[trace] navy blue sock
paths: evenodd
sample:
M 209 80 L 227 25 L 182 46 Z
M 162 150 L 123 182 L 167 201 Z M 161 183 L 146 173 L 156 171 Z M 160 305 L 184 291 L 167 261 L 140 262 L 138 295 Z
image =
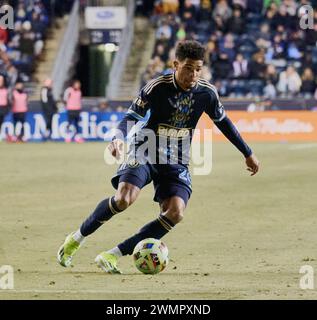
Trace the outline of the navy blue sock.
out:
M 172 229 L 174 225 L 169 219 L 162 215 L 161 214 L 158 218 L 150 222 L 141 228 L 138 233 L 119 244 L 118 247 L 123 255 L 132 255 L 134 248 L 138 242 L 144 239 L 149 238 L 153 238 L 160 239 Z
M 101 201 L 93 212 L 84 222 L 80 227 L 80 231 L 83 236 L 87 236 L 91 234 L 97 230 L 102 224 L 112 218 L 112 216 L 122 211 L 124 211 L 118 208 L 114 200 L 114 197 L 110 198 L 108 198 Z

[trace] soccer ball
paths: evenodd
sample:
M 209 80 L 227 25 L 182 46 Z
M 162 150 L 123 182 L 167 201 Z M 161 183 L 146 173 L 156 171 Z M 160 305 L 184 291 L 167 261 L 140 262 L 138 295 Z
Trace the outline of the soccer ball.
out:
M 156 274 L 164 270 L 167 265 L 169 260 L 168 255 L 168 249 L 166 245 L 161 241 L 157 239 L 152 238 L 148 238 L 139 242 L 135 247 L 133 253 L 133 257 L 135 265 L 139 271 L 145 274 Z

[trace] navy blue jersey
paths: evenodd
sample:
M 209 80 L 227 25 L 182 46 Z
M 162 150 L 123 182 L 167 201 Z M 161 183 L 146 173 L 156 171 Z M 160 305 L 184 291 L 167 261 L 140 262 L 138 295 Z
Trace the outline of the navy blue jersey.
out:
M 178 86 L 175 80 L 175 74 L 169 74 L 153 80 L 143 87 L 139 94 L 127 112 L 139 120 L 145 117 L 147 112 L 150 111 L 150 116 L 148 122 L 145 127 L 153 130 L 159 134 L 159 128 L 173 128 L 177 130 L 182 129 L 194 129 L 199 119 L 203 112 L 207 113 L 213 121 L 221 121 L 225 116 L 224 108 L 220 101 L 216 88 L 207 81 L 200 78 L 195 87 L 188 91 L 185 91 Z
M 175 79 L 175 74 L 168 74 L 160 77 L 151 81 L 142 88 L 139 95 L 134 101 L 128 110 L 128 114 L 138 120 L 142 120 L 149 114 L 147 123 L 144 125 L 143 130 L 139 132 L 133 142 L 134 148 L 140 146 L 144 141 L 144 135 L 149 129 L 156 133 L 156 158 L 149 157 L 151 162 L 158 163 L 177 163 L 188 164 L 189 160 L 189 152 L 192 135 L 197 123 L 203 112 L 207 113 L 213 121 L 221 121 L 225 116 L 225 112 L 223 106 L 220 101 L 216 88 L 205 80 L 201 79 L 197 82 L 196 86 L 190 90 L 186 91 L 178 86 Z
M 127 121 L 147 120 L 142 130 L 137 131 L 131 142 L 131 147 L 129 153 L 129 158 L 137 158 L 137 162 L 145 162 L 165 164 L 188 164 L 190 147 L 193 132 L 202 113 L 206 112 L 224 134 L 246 157 L 252 153 L 251 150 L 243 140 L 235 127 L 227 117 L 223 106 L 219 98 L 216 88 L 207 81 L 203 79 L 199 79 L 194 87 L 187 91 L 180 88 L 175 79 L 175 73 L 167 75 L 161 76 L 147 83 L 141 90 L 139 95 L 133 102 L 128 111 L 126 116 L 121 122 L 118 127 L 126 136 L 128 130 L 127 125 Z M 148 149 L 144 154 L 144 148 L 138 148 L 148 140 L 147 131 L 153 132 L 156 141 L 148 142 Z M 155 148 L 155 152 L 153 152 L 153 144 Z

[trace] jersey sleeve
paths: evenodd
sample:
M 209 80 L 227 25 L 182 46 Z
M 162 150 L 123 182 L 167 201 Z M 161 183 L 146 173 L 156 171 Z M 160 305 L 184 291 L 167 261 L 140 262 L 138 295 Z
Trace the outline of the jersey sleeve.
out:
M 151 102 L 153 98 L 153 90 L 151 90 L 152 86 L 151 85 L 152 81 L 151 81 L 141 89 L 137 98 L 133 101 L 125 115 L 118 125 L 116 129 L 112 139 L 116 139 L 120 134 L 122 138 L 126 138 L 133 126 L 139 121 L 145 121 L 148 110 L 150 110 Z
M 226 115 L 224 107 L 221 102 L 217 91 L 216 88 L 210 89 L 212 88 L 208 89 L 209 97 L 209 102 L 206 108 L 206 112 L 209 116 L 214 122 L 218 122 L 224 119 Z
M 147 90 L 149 83 L 144 87 L 143 87 L 139 93 L 138 97 L 133 101 L 127 112 L 127 114 L 131 116 L 137 120 L 143 120 L 145 117 L 147 112 L 150 108 L 151 101 L 153 94 Z

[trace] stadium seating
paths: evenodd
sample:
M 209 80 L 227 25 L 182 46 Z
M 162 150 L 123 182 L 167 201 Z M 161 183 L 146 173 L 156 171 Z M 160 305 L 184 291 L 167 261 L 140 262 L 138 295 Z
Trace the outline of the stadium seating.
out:
M 315 30 L 304 30 L 300 29 L 298 14 L 301 5 L 310 4 L 316 7 L 316 1 L 274 0 L 257 1 L 245 0 L 204 0 L 200 1 L 184 0 L 173 1 L 178 4 L 174 11 L 164 7 L 165 0 L 155 1 L 145 1 L 139 0 L 137 8 L 139 13 L 151 14 L 151 20 L 158 31 L 151 61 L 143 76 L 141 86 L 149 79 L 158 75 L 170 68 L 172 64 L 175 44 L 181 39 L 195 39 L 213 47 L 208 53 L 206 64 L 210 70 L 211 78 L 206 78 L 211 82 L 215 83 L 224 94 L 231 97 L 253 96 L 266 96 L 266 86 L 271 84 L 272 76 L 276 81 L 272 84 L 275 88 L 277 96 L 287 97 L 302 96 L 309 98 L 313 97 L 316 86 L 316 80 L 314 76 L 317 70 L 317 50 L 315 45 L 317 39 L 316 22 L 315 23 Z M 282 92 L 279 88 L 289 87 L 279 75 L 291 65 L 295 67 L 295 71 L 302 84 L 299 89 L 288 89 Z M 239 52 L 248 62 L 248 75 L 238 80 L 233 73 L 233 63 Z M 272 73 L 267 73 L 270 68 Z M 162 45 L 164 49 L 162 54 Z
M 19 0 L 17 1 L 5 1 L 4 5 L 11 5 L 14 9 L 14 30 L 0 28 L 0 74 L 5 77 L 7 85 L 12 88 L 18 80 L 29 84 L 32 79 L 32 75 L 36 67 L 37 63 L 41 58 L 48 29 L 52 21 L 54 15 L 61 16 L 67 10 L 66 6 L 70 8 L 73 1 L 54 1 L 56 7 L 53 7 L 51 1 L 45 0 Z

